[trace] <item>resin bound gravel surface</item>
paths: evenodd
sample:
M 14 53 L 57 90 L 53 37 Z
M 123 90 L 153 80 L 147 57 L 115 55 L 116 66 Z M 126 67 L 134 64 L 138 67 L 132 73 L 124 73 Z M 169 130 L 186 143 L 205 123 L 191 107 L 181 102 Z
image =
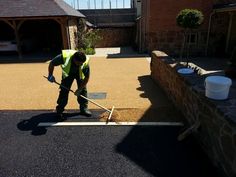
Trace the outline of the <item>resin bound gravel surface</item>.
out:
M 88 87 L 88 93 L 106 93 L 106 98 L 93 100 L 110 109 L 115 105 L 115 110 L 119 110 L 121 121 L 147 121 L 148 116 L 152 120 L 169 119 L 176 119 L 177 117 L 176 111 L 172 104 L 168 99 L 164 92 L 153 82 L 150 76 L 149 62 L 144 58 L 113 58 L 109 59 L 104 57 L 91 57 L 90 63 L 91 71 L 91 75 Z M 47 76 L 48 64 L 50 62 L 40 62 L 36 63 L 18 63 L 0 64 L 1 85 L 0 94 L 0 110 L 54 110 L 56 106 L 56 101 L 58 96 L 59 90 L 57 85 L 48 82 L 43 76 Z M 68 103 L 65 110 L 77 110 L 78 106 L 75 96 L 70 92 Z M 54 74 L 58 82 L 60 82 L 61 76 L 61 67 L 56 67 Z M 96 105 L 89 103 L 89 109 L 99 109 Z M 75 81 L 71 89 L 76 90 Z

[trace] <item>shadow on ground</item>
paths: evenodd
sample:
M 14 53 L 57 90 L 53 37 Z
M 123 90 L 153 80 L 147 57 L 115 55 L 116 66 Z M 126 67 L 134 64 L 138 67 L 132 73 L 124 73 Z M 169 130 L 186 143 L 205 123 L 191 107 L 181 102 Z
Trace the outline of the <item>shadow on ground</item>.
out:
M 23 120 L 17 124 L 17 128 L 22 131 L 31 131 L 31 134 L 36 136 L 41 135 L 42 135 L 46 134 L 47 130 L 47 128 L 45 127 L 38 127 L 38 124 L 41 122 L 45 122 L 49 121 L 52 122 L 56 122 L 57 118 L 55 113 L 43 113 L 45 114 L 40 114 L 32 117 L 30 118 L 31 119 Z
M 17 63 L 43 63 L 51 59 L 60 53 L 60 51 L 58 52 L 47 52 L 49 53 L 41 52 L 37 52 L 33 53 L 25 54 L 22 55 L 22 59 L 21 57 L 20 59 L 18 53 L 2 52 L 1 51 L 0 60 L 0 64 Z
M 46 134 L 47 130 L 47 127 L 42 127 L 38 126 L 39 123 L 46 122 L 58 122 L 57 119 L 58 118 L 56 113 L 43 113 L 41 114 L 40 114 L 33 116 L 29 119 L 22 120 L 22 121 L 17 124 L 17 128 L 22 131 L 31 131 L 31 134 L 37 136 Z M 64 117 L 67 118 L 73 117 L 79 115 L 79 113 L 66 113 L 65 112 Z
M 183 141 L 178 141 L 177 137 L 181 131 L 182 127 L 172 126 L 140 127 L 136 127 L 134 126 L 127 136 L 116 146 L 116 151 L 125 156 L 141 167 L 153 176 L 164 177 L 207 177 L 211 176 L 218 177 L 217 170 L 211 163 L 207 156 L 192 135 L 188 137 Z M 167 104 L 168 99 L 158 86 L 153 84 L 153 82 L 150 76 L 140 76 L 138 79 L 141 86 L 137 89 L 144 92 L 140 94 L 141 96 L 149 99 L 152 105 L 146 112 L 140 120 L 145 119 L 153 109 L 158 110 L 162 110 L 157 108 L 163 104 Z M 171 121 L 168 113 L 173 112 L 173 116 L 177 117 L 180 116 L 179 120 L 183 119 L 179 113 L 179 116 L 172 104 L 169 104 L 166 109 L 165 116 L 167 122 Z M 153 97 L 152 93 L 156 90 L 161 93 L 159 96 Z M 151 115 L 158 120 L 159 112 Z M 163 102 L 157 99 L 159 97 Z
M 157 108 L 165 106 L 166 107 L 173 106 L 172 102 L 169 99 L 165 94 L 165 93 L 152 79 L 150 75 L 144 75 L 138 77 L 138 81 L 140 82 L 140 87 L 137 88 L 137 90 L 139 90 L 141 92 L 140 97 L 147 98 L 148 98 L 151 103 L 151 107 L 154 108 L 159 107 Z
M 134 50 L 133 48 L 129 47 L 121 47 L 119 52 L 110 54 L 107 54 L 107 58 L 109 59 L 122 58 L 133 58 L 146 57 L 150 57 L 150 55 L 146 53 L 139 53 L 139 52 Z
M 113 59 L 128 58 L 142 58 L 143 60 L 143 57 L 151 57 L 147 54 L 134 54 L 136 53 L 132 54 L 119 53 L 117 54 L 109 54 L 107 55 L 107 59 Z
M 141 128 L 139 127 L 134 127 L 126 137 L 116 147 L 117 152 L 124 155 L 135 163 L 140 166 L 146 171 L 154 176 L 163 177 L 207 177 L 211 176 L 218 177 L 217 171 L 211 164 L 209 160 L 202 150 L 200 146 L 196 142 L 193 137 L 189 137 L 189 138 L 182 142 L 178 142 L 176 138 L 179 131 L 178 127 L 154 127 L 156 128 L 146 127 Z
M 22 114 L 28 114 L 26 113 L 30 112 L 34 115 L 28 119 L 21 120 L 17 125 L 17 128 L 22 131 L 31 131 L 31 134 L 37 136 L 46 134 L 47 130 L 47 127 L 38 126 L 39 123 L 52 122 L 58 122 L 57 117 L 58 119 L 58 115 L 54 112 L 50 112 L 42 110 L 40 111 L 26 111 Z M 81 121 L 79 122 L 87 121 L 85 122 L 94 121 L 98 121 L 100 116 L 102 112 L 102 110 L 94 109 L 95 110 L 91 110 L 93 116 L 91 117 L 87 117 L 79 113 L 78 110 L 68 110 L 63 113 L 63 117 L 65 118 L 65 123 L 67 120 L 71 122 L 76 121 Z

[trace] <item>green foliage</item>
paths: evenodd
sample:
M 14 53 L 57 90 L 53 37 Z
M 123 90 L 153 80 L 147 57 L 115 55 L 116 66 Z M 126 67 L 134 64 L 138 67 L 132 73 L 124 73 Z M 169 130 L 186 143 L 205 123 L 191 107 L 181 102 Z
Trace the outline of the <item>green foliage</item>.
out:
M 183 28 L 186 28 L 193 29 L 197 28 L 203 23 L 204 17 L 201 11 L 194 9 L 184 9 L 180 11 L 176 18 L 177 25 Z
M 84 49 L 83 48 L 79 49 L 79 50 L 87 55 L 94 55 L 95 53 L 95 49 L 93 48 L 88 48 Z
M 86 32 L 84 35 L 84 44 L 86 48 L 95 48 L 96 44 L 97 44 L 97 42 L 101 40 L 101 37 L 99 35 L 99 30 L 93 30 Z
M 95 29 L 89 29 L 91 30 L 86 29 L 86 21 L 84 19 L 80 19 L 78 27 L 78 41 L 77 48 L 81 49 L 80 50 L 85 52 L 85 54 L 95 54 L 95 50 L 94 49 L 96 45 L 102 38 L 99 34 L 100 31 Z

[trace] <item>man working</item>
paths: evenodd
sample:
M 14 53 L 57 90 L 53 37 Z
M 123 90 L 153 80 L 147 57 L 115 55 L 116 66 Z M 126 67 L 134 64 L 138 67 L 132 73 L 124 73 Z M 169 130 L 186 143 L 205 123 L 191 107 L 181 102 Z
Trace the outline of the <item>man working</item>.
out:
M 80 106 L 80 114 L 87 116 L 91 116 L 91 112 L 88 109 L 88 101 L 80 96 L 81 95 L 87 97 L 87 91 L 86 86 L 89 80 L 90 71 L 89 64 L 89 60 L 84 53 L 74 50 L 62 50 L 62 54 L 59 55 L 52 59 L 48 67 L 48 81 L 52 82 L 52 84 L 55 80 L 55 77 L 53 75 L 54 67 L 57 66 L 61 65 L 62 71 L 62 76 L 61 85 L 69 89 L 70 89 L 72 84 L 74 80 L 75 79 L 77 83 L 77 90 L 75 91 L 75 95 L 77 95 L 77 100 Z M 64 109 L 67 104 L 69 91 L 66 89 L 62 87 L 60 87 L 60 91 L 59 96 L 57 102 L 56 110 L 59 117 L 57 118 L 60 120 L 64 120 L 63 113 Z

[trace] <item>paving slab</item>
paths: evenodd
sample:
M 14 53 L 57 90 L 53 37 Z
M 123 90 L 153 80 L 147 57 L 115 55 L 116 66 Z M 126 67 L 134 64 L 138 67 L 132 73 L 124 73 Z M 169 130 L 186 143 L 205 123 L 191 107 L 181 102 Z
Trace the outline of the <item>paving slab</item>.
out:
M 149 58 L 149 55 L 144 53 L 139 53 L 136 51 L 131 47 L 112 47 L 108 48 L 95 48 L 95 56 L 101 57 L 102 55 L 102 57 L 113 58 L 118 58 L 133 57 L 131 58 L 140 57 L 144 57 Z

